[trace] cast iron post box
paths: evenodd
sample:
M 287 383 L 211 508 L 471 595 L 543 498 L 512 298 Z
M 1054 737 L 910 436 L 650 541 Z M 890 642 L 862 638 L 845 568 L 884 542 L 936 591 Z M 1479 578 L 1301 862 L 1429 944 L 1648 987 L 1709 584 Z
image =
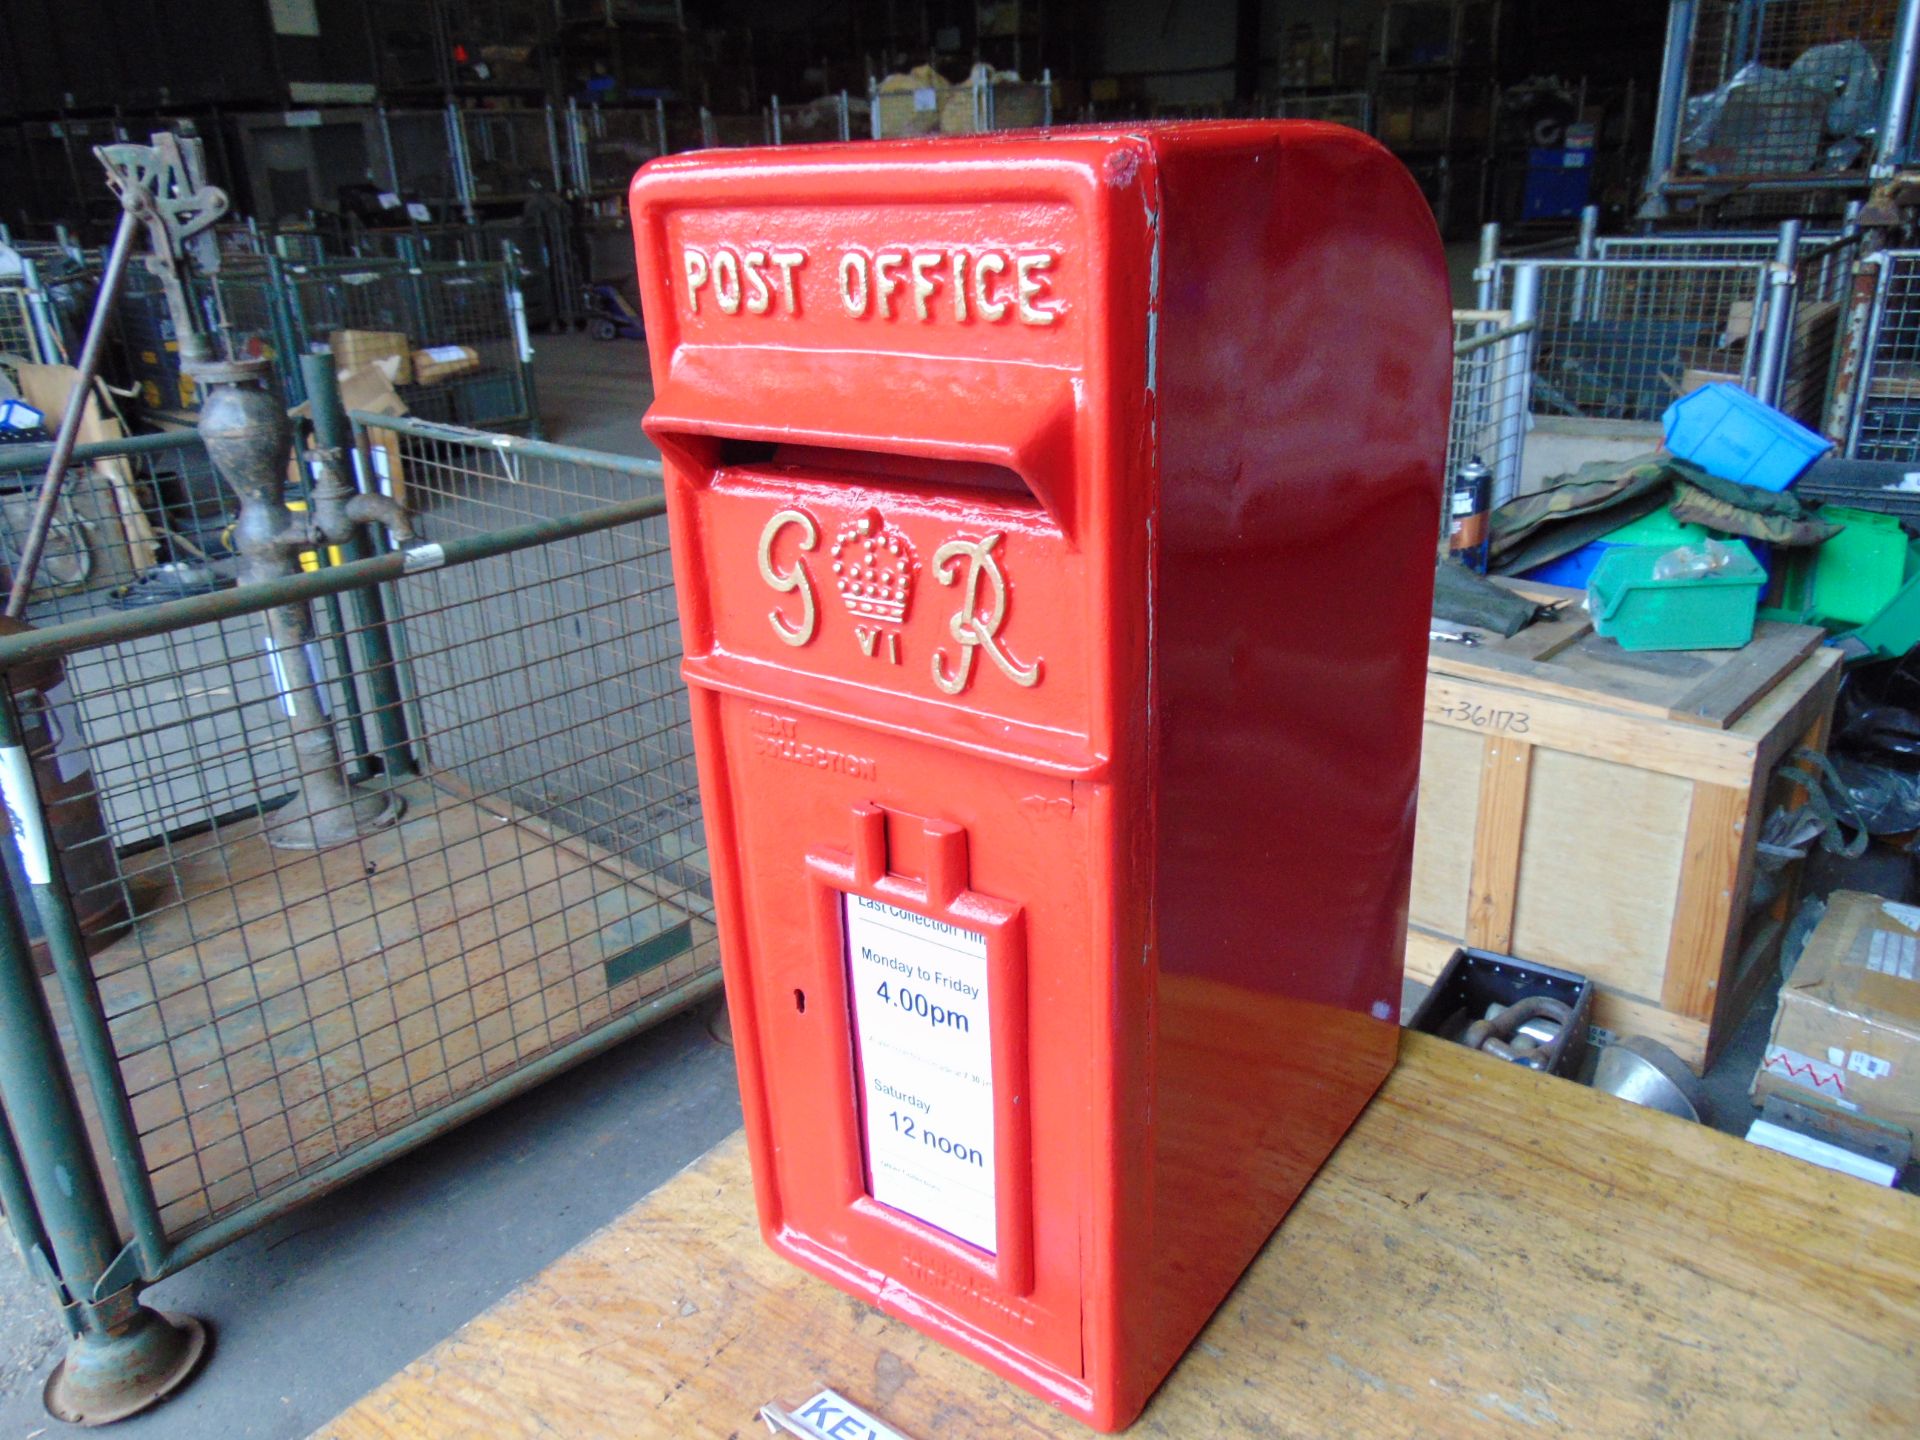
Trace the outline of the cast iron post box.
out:
M 1451 360 L 1448 287 L 1433 221 L 1405 170 L 1358 132 L 1324 125 L 1222 122 L 688 155 L 647 165 L 630 197 L 656 397 L 644 424 L 665 455 L 673 556 L 720 938 L 761 1224 L 774 1250 L 1102 1429 L 1133 1419 L 1393 1065 Z

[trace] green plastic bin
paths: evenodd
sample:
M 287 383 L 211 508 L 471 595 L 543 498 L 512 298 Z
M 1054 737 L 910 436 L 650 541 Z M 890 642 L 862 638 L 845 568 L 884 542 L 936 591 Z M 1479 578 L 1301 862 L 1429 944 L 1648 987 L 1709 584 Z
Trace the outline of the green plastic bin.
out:
M 1588 604 L 1597 634 L 1615 640 L 1627 651 L 1724 649 L 1742 647 L 1751 640 L 1760 595 L 1767 575 L 1743 543 L 1733 542 L 1734 561 L 1720 572 L 1696 578 L 1654 579 L 1654 565 L 1671 546 L 1621 546 L 1607 552 L 1596 569 L 1589 584 Z
M 1844 506 L 1822 506 L 1818 517 L 1844 527 L 1813 551 L 1803 602 L 1817 622 L 1835 628 L 1864 624 L 1879 614 L 1902 589 L 1909 541 L 1897 517 Z M 1793 597 L 1787 597 L 1784 608 L 1796 608 Z

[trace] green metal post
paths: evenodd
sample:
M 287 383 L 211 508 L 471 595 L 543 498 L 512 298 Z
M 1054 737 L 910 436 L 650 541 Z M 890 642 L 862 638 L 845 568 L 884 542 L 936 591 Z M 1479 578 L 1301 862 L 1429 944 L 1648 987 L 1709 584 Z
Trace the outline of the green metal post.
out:
M 73 1340 L 47 1384 L 45 1400 L 51 1413 L 70 1422 L 102 1423 L 139 1412 L 184 1382 L 205 1349 L 205 1332 L 198 1322 L 164 1316 L 138 1303 L 133 1275 L 117 1281 L 120 1242 L 72 1082 L 33 963 L 23 920 L 11 895 L 0 895 L 0 1095 L 19 1150 L 20 1167 L 41 1225 Z M 58 874 L 17 720 L 8 696 L 0 706 L 0 791 L 71 1007 L 76 979 L 85 990 L 93 1017 L 100 1016 L 88 977 L 74 974 L 68 947 L 77 937 L 45 923 L 72 908 L 43 902 Z M 117 1073 L 105 1085 L 89 1065 L 110 1144 L 119 1160 L 113 1099 L 125 1095 Z M 73 1015 L 84 1056 L 89 1047 L 84 1014 Z
M 17 1248 L 27 1259 L 30 1271 L 50 1286 L 57 1287 L 60 1279 L 54 1270 L 50 1244 L 33 1197 L 21 1156 L 10 1125 L 4 1114 L 0 1112 L 0 1202 Z M 75 1319 L 70 1310 L 62 1310 L 71 1334 Z
M 351 598 L 361 652 L 361 665 L 380 741 L 378 753 L 387 774 L 412 775 L 419 771 L 410 747 L 399 684 L 380 589 L 371 585 L 354 592 Z M 352 482 L 353 433 L 342 402 L 331 353 L 301 357 L 315 439 L 320 449 L 338 454 L 345 476 Z M 339 549 L 349 562 L 370 558 L 376 553 L 360 528 Z

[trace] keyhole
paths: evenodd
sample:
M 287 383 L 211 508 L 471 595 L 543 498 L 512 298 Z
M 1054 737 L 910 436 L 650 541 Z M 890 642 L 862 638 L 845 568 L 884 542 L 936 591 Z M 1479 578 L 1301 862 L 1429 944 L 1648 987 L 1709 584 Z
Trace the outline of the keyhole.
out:
M 804 990 L 796 988 L 793 993 L 796 1009 L 799 1013 L 804 1013 L 806 1006 L 806 998 Z

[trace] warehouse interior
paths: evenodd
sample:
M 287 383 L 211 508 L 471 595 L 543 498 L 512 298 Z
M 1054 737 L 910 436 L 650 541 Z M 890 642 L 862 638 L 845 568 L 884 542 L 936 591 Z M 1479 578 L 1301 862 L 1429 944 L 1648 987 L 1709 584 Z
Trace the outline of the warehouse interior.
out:
M 1153 1435 L 1911 1433 L 1920 1298 L 1920 153 L 1920 0 L 832 0 L 800 7 L 747 0 L 17 0 L 0 11 L 0 847 L 0 1435 L 328 1437 Z

